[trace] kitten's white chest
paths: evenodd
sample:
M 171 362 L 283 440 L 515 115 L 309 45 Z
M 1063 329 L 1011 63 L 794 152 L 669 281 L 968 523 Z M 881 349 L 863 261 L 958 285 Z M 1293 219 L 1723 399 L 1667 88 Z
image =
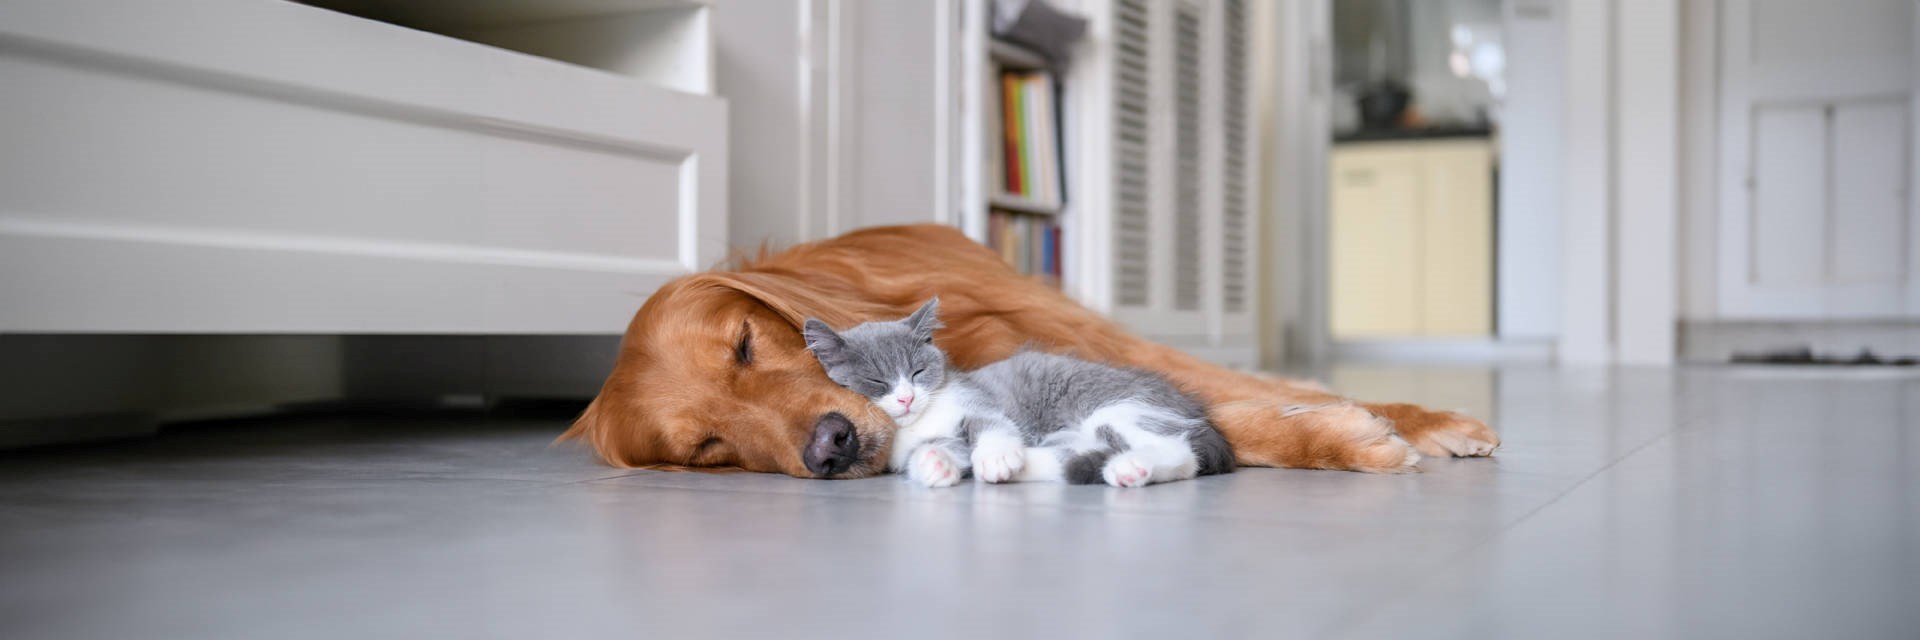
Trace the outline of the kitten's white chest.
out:
M 896 435 L 890 459 L 890 469 L 897 471 L 904 469 L 907 455 L 921 443 L 934 438 L 959 436 L 961 424 L 966 416 L 967 392 L 964 388 L 953 388 L 930 400 L 928 405 L 918 418 L 907 424 L 902 424 Z

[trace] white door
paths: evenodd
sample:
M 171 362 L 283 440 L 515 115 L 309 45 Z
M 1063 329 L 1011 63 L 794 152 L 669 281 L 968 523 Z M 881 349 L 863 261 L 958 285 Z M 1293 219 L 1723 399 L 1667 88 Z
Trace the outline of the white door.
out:
M 1822 4 L 1797 0 L 1727 0 L 1722 24 L 1719 308 L 1730 319 L 1832 319 L 1904 317 L 1920 313 L 1920 292 L 1912 258 L 1917 243 L 1910 186 L 1913 182 L 1914 3 L 1910 0 L 1854 0 Z

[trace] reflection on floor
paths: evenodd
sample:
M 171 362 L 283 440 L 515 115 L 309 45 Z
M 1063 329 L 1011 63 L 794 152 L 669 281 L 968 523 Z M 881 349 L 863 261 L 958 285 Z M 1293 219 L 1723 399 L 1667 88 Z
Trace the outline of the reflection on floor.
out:
M 1500 425 L 1507 444 L 1495 460 L 1430 460 L 1423 474 L 1396 477 L 1265 469 L 1139 490 L 1031 485 L 922 490 L 891 478 L 826 483 L 755 474 L 706 475 L 614 470 L 594 464 L 573 447 L 548 447 L 564 417 L 403 416 L 275 420 L 179 430 L 150 441 L 0 455 L 0 637 L 583 637 L 733 637 L 753 631 L 788 637 L 1221 637 L 1909 637 L 1920 624 L 1920 442 L 1920 378 L 1908 372 L 1735 369 L 1576 371 L 1516 368 L 1479 371 L 1375 368 L 1334 371 L 1332 378 L 1360 397 L 1408 398 L 1479 411 Z

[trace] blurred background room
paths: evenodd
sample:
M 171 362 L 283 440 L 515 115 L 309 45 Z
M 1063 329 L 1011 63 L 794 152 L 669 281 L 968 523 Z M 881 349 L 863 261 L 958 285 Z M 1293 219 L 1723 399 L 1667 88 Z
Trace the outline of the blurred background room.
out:
M 1913 213 L 1916 3 L 1889 0 L 0 0 L 0 637 L 216 636 L 381 635 L 538 635 L 649 628 L 664 636 L 739 635 L 876 597 L 853 586 L 802 579 L 844 569 L 866 586 L 915 584 L 919 537 L 1001 573 L 945 568 L 949 592 L 875 614 L 882 621 L 939 620 L 953 633 L 987 623 L 943 600 L 1014 582 L 1030 557 L 956 535 L 1036 519 L 1059 523 L 1085 554 L 1185 549 L 1166 584 L 1249 584 L 1240 599 L 1201 589 L 1188 604 L 1223 621 L 1213 635 L 1393 636 L 1415 622 L 1448 637 L 1561 635 L 1556 615 L 1589 621 L 1596 636 L 1898 636 L 1912 633 L 1920 485 L 1912 427 L 1920 402 L 1920 228 Z M 1357 398 L 1421 403 L 1486 418 L 1506 439 L 1494 461 L 1432 460 L 1407 479 L 1266 469 L 1141 494 L 908 494 L 905 486 L 611 469 L 553 440 L 603 385 L 632 314 L 660 284 L 749 252 L 909 222 L 953 225 L 1025 272 L 1144 336 L 1232 368 L 1315 377 Z M 1098 601 L 1076 611 L 1159 612 L 1130 595 L 1040 580 Z M 810 566 L 813 551 L 850 535 L 875 557 Z M 1108 566 L 1067 549 L 1060 573 Z

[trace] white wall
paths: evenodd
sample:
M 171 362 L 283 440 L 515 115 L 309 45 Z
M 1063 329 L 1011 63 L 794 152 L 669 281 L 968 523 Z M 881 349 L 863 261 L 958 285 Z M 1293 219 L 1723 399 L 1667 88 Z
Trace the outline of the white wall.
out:
M 1616 9 L 1614 102 L 1617 131 L 1614 146 L 1616 209 L 1613 213 L 1615 232 L 1613 264 L 1616 281 L 1613 304 L 1615 317 L 1614 360 L 1624 364 L 1670 364 L 1675 360 L 1679 269 L 1677 263 L 1678 206 L 1680 201 L 1679 120 L 1680 0 L 1634 0 L 1621 2 Z
M 1561 229 L 1559 250 L 1561 258 L 1561 330 L 1556 351 L 1559 362 L 1579 364 L 1604 363 L 1611 359 L 1612 320 L 1610 307 L 1612 242 L 1610 217 L 1612 210 L 1612 136 L 1611 97 L 1613 2 L 1581 1 L 1568 3 L 1566 76 Z
M 940 35 L 952 28 L 949 4 L 874 0 L 733 0 L 713 7 L 718 93 L 730 100 L 730 152 L 734 163 L 731 184 L 731 245 L 748 248 L 767 241 L 777 246 L 826 237 L 864 226 L 952 220 L 946 201 L 945 123 L 940 114 L 950 81 L 940 49 L 949 42 Z
M 942 164 L 936 159 L 947 152 L 941 141 L 939 112 L 951 106 L 935 101 L 943 86 L 952 80 L 940 70 L 945 62 L 937 35 L 950 27 L 940 14 L 953 8 L 947 2 L 901 2 L 897 0 L 847 0 L 850 19 L 848 35 L 854 66 L 850 97 L 844 107 L 852 172 L 849 176 L 849 227 L 936 221 L 953 222 L 936 196 Z
M 1263 241 L 1259 253 L 1264 315 L 1259 324 L 1265 365 L 1277 367 L 1290 360 L 1324 361 L 1329 353 L 1327 270 L 1327 216 L 1313 213 L 1327 211 L 1331 122 L 1332 28 L 1329 0 L 1280 0 L 1257 12 L 1262 36 L 1255 73 L 1267 83 L 1260 87 L 1259 132 L 1264 176 L 1261 195 Z
M 729 100 L 729 156 L 732 162 L 729 184 L 731 246 L 753 246 L 765 240 L 788 245 L 807 236 L 802 166 L 807 119 L 805 74 L 817 63 L 804 48 L 803 12 L 809 3 L 777 0 L 723 2 L 711 8 L 715 41 L 717 93 Z
M 1507 93 L 1501 132 L 1497 266 L 1497 327 L 1501 339 L 1551 339 L 1559 334 L 1561 172 L 1563 148 L 1561 140 L 1565 115 L 1566 27 L 1566 0 L 1511 0 L 1506 9 Z
M 1678 0 L 1613 0 L 1568 3 L 1562 199 L 1559 361 L 1572 364 L 1665 364 L 1674 361 L 1679 273 L 1676 244 L 1681 196 L 1678 122 L 1681 111 L 1678 67 L 1681 49 L 1679 30 L 1681 11 Z
M 1680 241 L 1681 296 L 1678 314 L 1683 320 L 1709 320 L 1717 316 L 1718 164 L 1718 3 L 1696 0 L 1683 3 L 1681 22 L 1681 94 L 1684 137 L 1682 141 L 1682 225 Z

